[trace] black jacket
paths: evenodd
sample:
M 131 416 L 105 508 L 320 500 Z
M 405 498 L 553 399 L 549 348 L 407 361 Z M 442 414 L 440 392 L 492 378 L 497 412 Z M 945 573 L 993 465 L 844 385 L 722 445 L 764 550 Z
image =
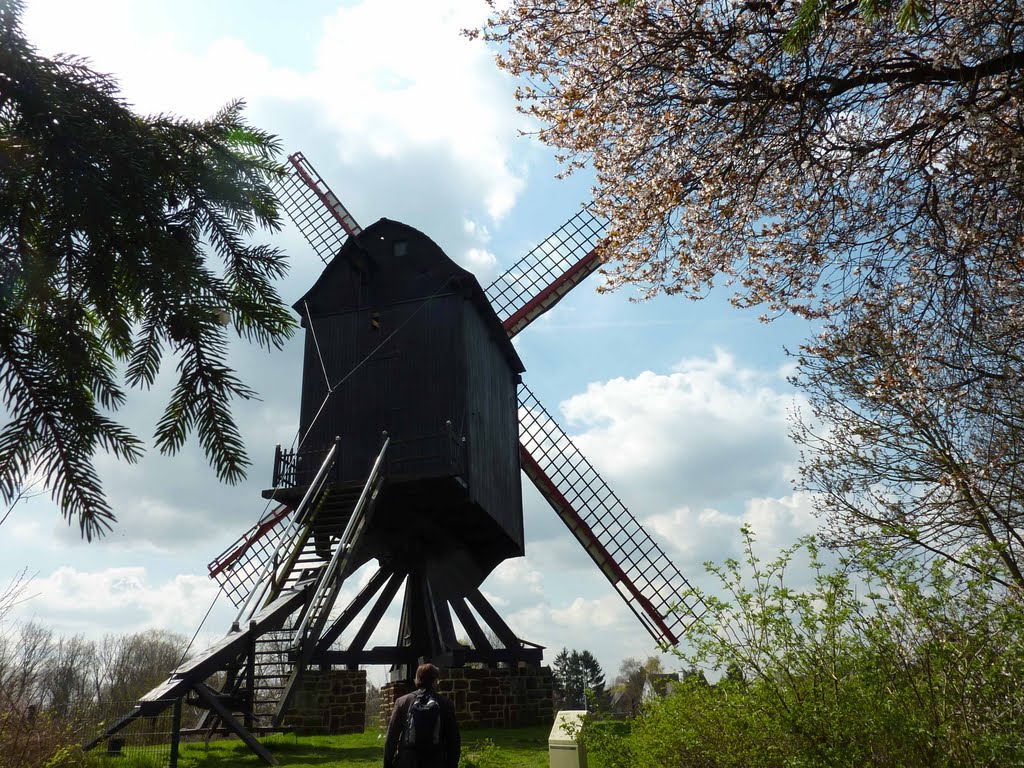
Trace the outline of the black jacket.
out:
M 457 768 L 461 751 L 461 741 L 453 707 L 449 701 L 438 694 L 432 693 L 440 703 L 441 717 L 441 750 L 426 763 L 419 762 L 416 753 L 406 747 L 401 738 L 405 729 L 409 707 L 416 697 L 423 694 L 426 690 L 421 688 L 396 700 L 389 722 L 384 749 L 384 768 Z

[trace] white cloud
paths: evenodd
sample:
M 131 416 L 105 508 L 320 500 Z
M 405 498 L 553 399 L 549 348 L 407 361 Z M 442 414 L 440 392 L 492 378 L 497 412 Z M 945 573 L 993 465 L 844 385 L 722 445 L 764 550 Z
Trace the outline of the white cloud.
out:
M 515 558 L 504 561 L 496 567 L 489 577 L 488 584 L 493 585 L 495 589 L 514 591 L 520 598 L 535 599 L 543 595 L 544 589 L 543 572 L 539 569 L 527 558 Z M 503 599 L 492 596 L 496 599 Z
M 243 29 L 197 44 L 187 37 L 188 17 L 175 26 L 161 24 L 161 9 L 117 0 L 34 0 L 24 16 L 24 27 L 31 40 L 46 54 L 67 51 L 88 56 L 96 69 L 115 74 L 127 99 L 142 113 L 169 112 L 203 120 L 233 98 L 246 98 L 253 122 L 283 137 L 288 152 L 305 147 L 315 165 L 365 226 L 382 214 L 421 227 L 452 254 L 470 254 L 473 269 L 492 269 L 492 256 L 482 249 L 490 237 L 484 218 L 496 223 L 506 216 L 526 186 L 527 160 L 538 152 L 536 145 L 519 138 L 527 120 L 514 110 L 511 81 L 497 70 L 484 43 L 461 37 L 461 29 L 481 25 L 487 8 L 474 0 L 446 0 L 428 4 L 405 0 L 376 0 L 342 5 L 321 19 L 310 16 L 309 42 L 281 40 L 280 50 L 255 51 L 242 37 Z M 313 51 L 311 59 L 300 67 L 285 54 L 305 44 Z
M 379 0 L 341 8 L 325 22 L 317 53 L 317 78 L 324 91 L 318 90 L 329 119 L 345 139 L 345 154 L 354 160 L 363 151 L 386 157 L 400 155 L 409 147 L 447 147 L 457 165 L 486 180 L 484 196 L 487 212 L 496 220 L 506 214 L 524 185 L 521 175 L 511 169 L 511 140 L 522 121 L 510 108 L 509 90 L 495 70 L 490 53 L 480 44 L 460 37 L 460 29 L 481 23 L 485 6 L 469 2 L 417 3 L 406 0 Z M 343 98 L 325 98 L 326 94 L 343 94 Z M 387 33 L 366 34 L 369 29 Z
M 786 489 L 797 454 L 787 435 L 787 413 L 795 403 L 794 396 L 775 375 L 741 367 L 733 356 L 719 349 L 713 358 L 691 358 L 678 363 L 669 375 L 646 371 L 632 378 L 618 378 L 588 385 L 587 390 L 564 401 L 560 408 L 569 425 L 584 429 L 573 438 L 590 460 L 616 482 L 639 488 L 649 487 L 663 505 L 666 499 L 694 506 L 737 500 Z
M 95 638 L 107 632 L 132 632 L 152 628 L 171 627 L 175 629 L 198 626 L 217 592 L 217 586 L 206 577 L 182 574 L 163 581 L 152 578 L 145 567 L 111 567 L 89 572 L 63 566 L 44 577 L 37 577 L 31 582 L 27 591 L 32 597 L 20 606 L 18 613 L 22 619 L 33 619 L 37 611 L 45 610 L 44 623 L 55 628 L 60 633 L 82 633 Z
M 464 260 L 467 268 L 472 272 L 485 287 L 490 278 L 494 275 L 497 259 L 494 254 L 484 249 L 476 248 L 470 248 L 466 253 Z
M 789 546 L 802 536 L 813 533 L 817 526 L 810 494 L 799 492 L 778 498 L 761 497 L 747 500 L 740 513 L 728 513 L 713 507 L 708 507 L 695 511 L 689 507 L 681 507 L 646 517 L 643 522 L 653 535 L 666 546 L 670 554 L 680 566 L 694 572 L 707 560 L 720 561 L 728 556 L 735 556 L 739 551 L 741 527 L 748 526 L 764 549 L 774 551 Z
M 631 617 L 625 605 L 617 595 L 610 595 L 599 599 L 588 600 L 578 597 L 567 606 L 561 609 L 552 609 L 550 613 L 551 619 L 556 625 L 564 630 L 572 631 L 582 627 L 590 629 L 611 627 Z
M 490 230 L 485 224 L 469 219 L 463 219 L 463 231 L 468 235 L 473 236 L 483 243 L 489 242 L 491 238 Z

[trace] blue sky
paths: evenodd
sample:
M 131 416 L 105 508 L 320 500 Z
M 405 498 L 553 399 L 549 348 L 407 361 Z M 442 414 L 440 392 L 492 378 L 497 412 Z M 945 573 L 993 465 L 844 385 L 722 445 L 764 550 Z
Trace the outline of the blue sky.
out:
M 250 121 L 280 136 L 286 152 L 303 151 L 364 226 L 385 215 L 425 231 L 485 285 L 568 218 L 590 195 L 586 173 L 559 182 L 551 151 L 519 133 L 532 127 L 513 107 L 514 83 L 497 71 L 487 48 L 459 37 L 459 29 L 480 24 L 487 10 L 482 0 L 335 2 L 117 2 L 113 0 L 28 0 L 24 30 L 43 53 L 70 52 L 88 57 L 96 69 L 118 76 L 125 96 L 142 113 L 168 112 L 195 118 L 207 117 L 232 98 L 246 98 Z M 791 490 L 798 454 L 787 438 L 787 414 L 799 401 L 784 377 L 790 362 L 782 348 L 796 349 L 807 328 L 792 318 L 761 325 L 755 312 L 734 310 L 721 289 L 700 303 L 674 297 L 634 303 L 628 290 L 598 295 L 594 276 L 516 340 L 527 382 L 686 575 L 706 586 L 701 562 L 736 555 L 741 523 L 751 523 L 767 549 L 783 545 L 815 527 L 808 498 Z M 22 503 L 0 529 L 0 580 L 27 568 L 35 577 L 19 618 L 36 619 L 64 633 L 100 634 L 163 627 L 192 636 L 217 592 L 204 566 L 262 513 L 275 443 L 289 444 L 297 427 L 301 338 L 273 354 L 237 344 L 232 361 L 262 399 L 235 408 L 253 463 L 247 482 L 234 488 L 220 485 L 193 442 L 176 458 L 149 454 L 137 467 L 97 458 L 120 521 L 104 540 L 87 545 L 61 519 L 45 496 Z M 654 654 L 653 642 L 528 482 L 525 489 L 527 557 L 503 563 L 483 588 L 520 636 L 550 647 L 549 661 L 561 646 L 592 650 L 611 679 L 623 658 Z M 293 269 L 279 289 L 290 304 L 314 282 L 322 265 L 291 226 L 267 239 L 288 251 Z M 120 416 L 145 437 L 152 434 L 171 370 L 152 392 L 136 392 Z M 231 620 L 222 598 L 201 631 L 199 643 L 221 635 Z M 371 643 L 391 643 L 398 621 L 390 615 Z M 356 591 L 359 573 L 345 591 Z

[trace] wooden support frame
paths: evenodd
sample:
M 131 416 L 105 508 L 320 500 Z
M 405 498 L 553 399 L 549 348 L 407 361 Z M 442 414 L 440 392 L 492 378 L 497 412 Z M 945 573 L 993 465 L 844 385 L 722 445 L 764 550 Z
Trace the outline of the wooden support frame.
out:
M 254 622 L 250 622 L 250 639 L 246 662 L 245 676 L 247 695 L 247 704 L 244 716 L 244 723 L 246 728 L 251 730 L 254 725 L 255 683 L 255 666 L 257 650 L 257 627 Z
M 441 647 L 446 649 L 461 648 L 462 645 L 457 638 L 449 607 L 449 602 L 443 598 L 433 595 L 433 614 L 438 630 L 441 642 Z
M 463 627 L 469 636 L 474 648 L 489 651 L 494 649 L 489 640 L 470 610 L 464 598 L 460 597 L 450 600 L 451 606 Z
M 315 655 L 323 654 L 338 640 L 344 631 L 394 573 L 390 568 L 380 567 L 374 574 L 369 581 L 335 621 L 321 636 L 317 644 Z
M 397 572 L 392 574 L 390 579 L 379 595 L 377 600 L 360 629 L 349 644 L 349 651 L 362 651 L 387 609 L 391 604 L 406 575 L 407 574 Z M 349 665 L 350 670 L 354 667 Z
M 517 649 L 522 647 L 522 643 L 493 607 L 478 589 L 474 589 L 466 596 L 469 602 L 494 633 L 506 649 Z
M 268 765 L 274 766 L 278 764 L 276 760 L 264 746 L 240 723 L 222 703 L 218 694 L 204 683 L 196 683 L 192 688 L 199 700 L 211 710 L 215 712 L 228 729 L 235 733 L 242 741 Z

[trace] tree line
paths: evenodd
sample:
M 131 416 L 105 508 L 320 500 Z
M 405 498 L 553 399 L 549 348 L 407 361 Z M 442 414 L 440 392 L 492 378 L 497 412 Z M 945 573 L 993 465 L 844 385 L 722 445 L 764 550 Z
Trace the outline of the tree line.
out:
M 156 629 L 126 634 L 107 634 L 95 641 L 80 635 L 61 636 L 39 623 L 29 622 L 18 625 L 0 622 L 0 768 L 25 768 L 76 764 L 81 754 L 77 746 L 98 733 L 102 722 L 111 722 L 129 711 L 138 698 L 160 684 L 185 657 L 188 639 L 176 633 Z
M 26 713 L 31 708 L 52 713 L 60 717 L 77 717 L 88 713 L 133 705 L 138 698 L 166 679 L 170 671 L 182 662 L 188 643 L 187 638 L 177 633 L 156 629 L 130 634 L 107 634 L 98 640 L 91 640 L 82 635 L 61 636 L 39 623 L 31 622 L 9 629 L 0 639 L 0 693 L 3 709 Z
M 610 685 L 606 684 L 604 671 L 595 656 L 589 651 L 563 648 L 554 658 L 551 665 L 554 686 L 555 710 L 583 710 L 607 714 L 636 715 L 640 713 L 644 701 L 650 697 L 664 695 L 670 686 L 668 682 L 681 680 L 680 674 L 666 672 L 658 656 L 650 656 L 643 660 L 629 657 L 621 661 L 618 673 Z M 681 677 L 699 673 L 688 669 Z

